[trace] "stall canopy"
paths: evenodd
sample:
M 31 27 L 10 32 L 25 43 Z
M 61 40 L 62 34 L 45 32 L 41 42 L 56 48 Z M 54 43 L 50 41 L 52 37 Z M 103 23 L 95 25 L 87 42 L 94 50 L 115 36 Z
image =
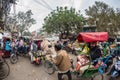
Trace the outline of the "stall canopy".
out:
M 106 32 L 81 32 L 83 33 L 79 33 L 79 35 L 77 37 L 78 41 L 83 42 L 92 42 L 103 41 L 107 41 L 108 39 L 108 33 Z

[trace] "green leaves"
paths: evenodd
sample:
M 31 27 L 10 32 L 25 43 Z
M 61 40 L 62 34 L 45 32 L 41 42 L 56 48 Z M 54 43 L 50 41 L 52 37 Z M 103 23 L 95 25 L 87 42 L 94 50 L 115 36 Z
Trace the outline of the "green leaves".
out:
M 31 10 L 26 11 L 28 12 L 21 12 L 21 11 L 17 13 L 19 14 L 16 15 L 8 18 L 8 21 L 10 28 L 11 26 L 10 27 L 11 23 L 13 25 L 16 27 L 17 31 L 21 33 L 21 37 L 22 35 L 24 32 L 24 31 L 29 29 L 32 25 L 36 23 L 36 20 L 33 18 L 32 17 L 33 14 Z
M 119 12 L 118 14 L 116 9 L 116 11 L 111 7 L 105 3 L 104 2 L 96 1 L 94 5 L 89 7 L 89 8 L 85 10 L 87 15 L 89 16 L 88 23 L 90 25 L 96 25 L 97 26 L 97 30 L 100 31 L 105 31 L 109 32 L 110 37 L 111 36 L 115 36 L 115 35 L 116 29 L 118 33 L 118 30 L 117 30 L 120 26 L 118 26 L 120 23 L 118 22 L 118 18 L 120 21 L 120 17 L 118 16 Z
M 67 7 L 57 7 L 57 9 L 52 12 L 44 19 L 44 23 L 43 27 L 45 31 L 52 33 L 56 32 L 59 33 L 59 32 L 64 33 L 64 32 L 69 33 L 75 31 L 76 32 L 77 31 L 81 31 L 79 30 L 81 29 L 77 30 L 76 26 L 82 28 L 81 25 L 82 27 L 82 22 L 84 18 L 83 17 L 80 13 L 74 11 L 76 10 L 73 8 L 68 9 Z

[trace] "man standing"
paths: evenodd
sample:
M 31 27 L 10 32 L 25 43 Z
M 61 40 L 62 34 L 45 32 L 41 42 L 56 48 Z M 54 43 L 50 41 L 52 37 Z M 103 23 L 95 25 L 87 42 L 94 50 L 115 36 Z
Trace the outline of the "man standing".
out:
M 54 48 L 55 46 L 55 52 L 56 50 L 57 54 L 56 58 L 52 59 L 54 63 L 55 63 L 58 68 L 59 72 L 58 70 L 58 80 L 62 80 L 62 77 L 65 73 L 68 77 L 68 80 L 72 80 L 70 71 L 71 65 L 70 59 L 69 56 L 65 50 L 61 50 L 61 45 L 59 44 L 55 44 Z

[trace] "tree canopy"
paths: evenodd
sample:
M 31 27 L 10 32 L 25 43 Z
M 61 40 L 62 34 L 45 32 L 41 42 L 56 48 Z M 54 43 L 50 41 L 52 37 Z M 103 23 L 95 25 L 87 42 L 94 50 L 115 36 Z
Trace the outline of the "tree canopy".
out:
M 35 24 L 37 22 L 31 17 L 33 14 L 31 10 L 28 10 L 28 11 L 24 13 L 25 12 L 19 12 L 16 17 L 18 22 L 18 28 L 21 34 L 22 35 L 24 31 L 29 29 L 32 25 L 33 24 Z
M 120 15 L 120 10 L 119 9 L 115 10 L 107 4 L 103 2 L 97 1 L 96 1 L 94 5 L 90 6 L 89 8 L 84 11 L 86 11 L 86 15 L 90 16 L 89 17 L 88 22 L 89 25 L 96 25 L 97 26 L 97 30 L 100 31 L 105 31 L 109 32 L 110 37 L 111 36 L 114 36 L 116 31 L 117 33 L 120 29 L 120 24 L 119 21 L 120 17 L 119 13 Z
M 72 32 L 76 33 L 82 30 L 83 22 L 84 18 L 83 17 L 80 13 L 81 12 L 76 12 L 74 8 L 67 9 L 69 8 L 66 7 L 57 7 L 57 10 L 52 11 L 44 20 L 44 22 L 43 27 L 46 32 L 51 33 L 64 33 L 68 34 Z
M 33 13 L 31 12 L 33 11 L 29 10 L 26 12 L 21 12 L 20 10 L 20 13 L 19 11 L 17 15 L 10 17 L 8 17 L 8 22 L 7 20 L 8 26 L 10 26 L 10 29 L 8 30 L 12 31 L 11 27 L 12 28 L 14 29 L 14 28 L 19 32 L 21 33 L 21 37 L 25 31 L 29 29 L 32 25 L 36 23 L 36 20 L 32 18 Z M 13 25 L 13 27 L 11 26 L 10 25 Z

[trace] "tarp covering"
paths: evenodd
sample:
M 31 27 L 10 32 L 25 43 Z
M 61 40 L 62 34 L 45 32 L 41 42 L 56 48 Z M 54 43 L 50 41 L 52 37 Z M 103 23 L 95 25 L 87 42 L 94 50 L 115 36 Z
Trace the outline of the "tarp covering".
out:
M 81 32 L 83 33 L 79 33 L 79 35 L 77 37 L 78 41 L 83 42 L 92 42 L 103 41 L 107 41 L 108 39 L 108 33 L 106 32 Z

